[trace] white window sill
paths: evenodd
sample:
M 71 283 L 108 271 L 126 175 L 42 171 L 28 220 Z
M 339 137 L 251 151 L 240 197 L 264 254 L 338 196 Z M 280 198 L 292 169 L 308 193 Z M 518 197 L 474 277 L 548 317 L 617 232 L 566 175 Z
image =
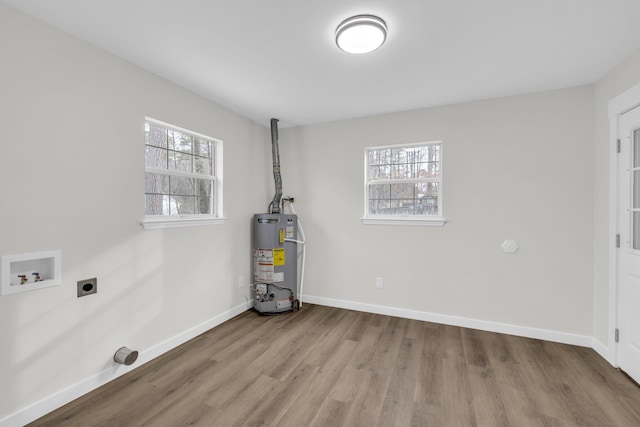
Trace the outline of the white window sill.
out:
M 157 229 L 178 228 L 201 226 L 216 225 L 224 224 L 227 218 L 211 217 L 190 217 L 146 217 L 143 222 L 140 223 L 145 230 Z
M 406 226 L 444 226 L 446 219 L 441 217 L 427 218 L 414 218 L 407 216 L 406 217 L 394 218 L 361 218 L 364 225 L 383 225 Z

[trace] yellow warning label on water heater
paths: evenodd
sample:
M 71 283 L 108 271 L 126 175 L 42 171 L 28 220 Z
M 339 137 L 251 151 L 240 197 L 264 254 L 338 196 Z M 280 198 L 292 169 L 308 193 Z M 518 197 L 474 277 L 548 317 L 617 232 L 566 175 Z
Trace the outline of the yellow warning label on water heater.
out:
M 280 266 L 285 265 L 285 252 L 284 248 L 274 248 L 273 251 L 273 265 L 276 266 Z
M 279 233 L 279 241 L 281 244 L 284 243 L 285 239 L 285 230 L 282 228 L 280 228 Z

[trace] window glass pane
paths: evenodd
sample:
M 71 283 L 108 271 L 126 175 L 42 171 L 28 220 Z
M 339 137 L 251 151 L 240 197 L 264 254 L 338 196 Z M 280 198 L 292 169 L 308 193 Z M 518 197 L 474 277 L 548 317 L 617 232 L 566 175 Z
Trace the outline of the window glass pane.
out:
M 429 161 L 440 161 L 441 146 L 442 145 L 438 144 L 436 145 L 432 145 L 430 148 L 430 154 Z
M 166 175 L 149 173 L 145 173 L 145 193 L 156 194 L 169 194 L 169 177 Z
M 195 214 L 195 197 L 191 196 L 174 196 L 176 202 L 177 208 L 177 213 L 181 215 L 186 215 Z
M 150 146 L 145 146 L 145 163 L 146 167 L 162 169 L 166 169 L 167 165 L 167 151 L 163 149 Z
M 369 185 L 369 213 L 375 215 L 438 215 L 438 190 L 439 184 L 437 183 L 413 183 L 385 184 Z
M 169 148 L 173 150 L 182 152 L 187 153 L 192 153 L 193 151 L 192 147 L 193 143 L 193 137 L 189 135 L 184 134 L 177 131 L 173 131 L 173 137 L 170 143 Z
M 401 162 L 401 154 L 402 149 L 395 148 L 391 149 L 390 154 L 389 163 L 393 164 L 397 164 Z
M 378 151 L 376 150 L 368 150 L 367 153 L 367 164 L 370 166 L 378 165 Z
M 640 170 L 637 170 L 633 171 L 633 184 L 632 182 L 633 188 L 633 208 L 640 208 Z
M 634 150 L 634 156 L 633 167 L 640 167 L 640 129 L 637 129 L 633 132 L 634 140 L 633 146 Z
M 163 196 L 155 194 L 146 194 L 145 197 L 145 215 L 164 215 L 163 206 Z
M 391 184 L 391 199 L 413 199 L 414 197 L 415 184 L 411 183 L 403 183 L 401 184 Z
M 394 214 L 411 214 L 414 206 L 414 199 L 396 199 L 390 201 L 391 210 L 392 210 Z
M 380 168 L 377 166 L 369 166 L 368 171 L 368 180 L 374 180 L 381 179 L 380 176 Z
M 178 204 L 176 200 L 173 196 L 166 195 L 164 196 L 163 197 L 163 214 L 166 215 L 177 215 L 178 213 Z
M 433 162 L 440 161 L 440 144 L 433 144 L 435 145 L 430 145 L 422 147 L 420 151 L 420 155 L 418 161 L 421 162 Z
M 175 195 L 183 195 L 194 196 L 194 179 L 185 177 L 173 176 L 170 179 L 170 194 Z
M 383 149 L 377 150 L 369 150 L 369 165 L 384 165 L 390 163 L 391 153 L 391 149 Z
M 212 195 L 213 181 L 209 180 L 201 179 L 194 179 L 195 185 L 195 190 L 194 195 L 202 197 L 209 197 Z
M 417 201 L 416 206 L 417 211 L 422 215 L 438 215 L 438 205 L 439 183 L 435 182 L 433 183 L 420 183 L 416 184 L 416 197 Z
M 204 140 L 200 139 L 195 139 L 194 144 L 194 148 L 193 152 L 195 156 L 196 155 L 206 157 L 212 157 L 211 142 L 209 141 Z
M 437 196 L 439 191 L 439 182 L 435 182 L 431 183 L 416 183 L 416 197 Z
M 412 165 L 405 163 L 399 163 L 391 166 L 392 170 L 391 179 L 410 179 L 412 176 Z
M 417 174 L 416 178 L 438 178 L 440 173 L 439 168 L 439 164 L 436 162 L 430 162 L 426 163 L 417 163 Z
M 389 207 L 389 200 L 379 200 L 369 199 L 369 210 L 370 214 L 375 215 L 384 215 L 388 213 Z
M 194 157 L 194 172 L 207 175 L 212 175 L 212 159 L 205 157 Z
M 438 215 L 438 196 L 429 196 L 419 200 L 418 214 L 425 215 Z
M 370 180 L 387 180 L 391 178 L 391 166 L 386 165 L 388 166 L 374 166 L 370 168 Z
M 390 199 L 391 190 L 390 189 L 391 186 L 388 184 L 377 184 L 369 186 L 369 200 L 382 199 Z
M 412 160 L 407 166 L 407 178 L 410 179 L 414 179 L 418 178 L 417 173 L 417 163 L 416 163 Z M 411 157 L 415 157 L 413 152 Z
M 211 197 L 196 197 L 195 201 L 196 203 L 196 213 L 201 214 L 211 214 L 212 210 L 211 201 Z
M 146 144 L 160 147 L 167 148 L 167 134 L 166 129 L 149 123 L 145 123 L 145 140 Z
M 633 212 L 633 222 L 632 226 L 633 244 L 633 249 L 640 249 L 640 212 L 635 211 L 637 212 Z
M 189 154 L 179 152 L 169 151 L 168 154 L 168 158 L 169 170 L 173 170 L 187 172 L 192 172 L 192 168 L 193 156 Z
M 393 161 L 393 151 L 390 149 L 384 149 L 386 150 L 381 150 L 379 156 L 379 163 L 383 165 L 391 164 Z
M 427 161 L 428 157 L 428 154 L 430 146 L 419 146 L 421 147 L 417 147 L 415 156 L 416 158 L 416 162 L 418 163 Z

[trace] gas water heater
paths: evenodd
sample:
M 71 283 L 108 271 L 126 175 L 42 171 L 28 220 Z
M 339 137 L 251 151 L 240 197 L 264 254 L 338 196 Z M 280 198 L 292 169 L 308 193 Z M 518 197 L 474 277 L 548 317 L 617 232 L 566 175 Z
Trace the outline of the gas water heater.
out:
M 276 313 L 288 311 L 298 308 L 297 273 L 297 216 L 292 214 L 275 214 L 266 213 L 253 215 L 253 268 L 255 288 L 254 308 L 261 313 Z
M 297 269 L 298 261 L 298 244 L 302 244 L 302 272 L 304 272 L 304 241 L 298 240 L 298 219 L 292 206 L 293 198 L 285 198 L 293 212 L 290 214 L 284 213 L 284 205 L 282 195 L 282 183 L 281 179 L 278 140 L 277 119 L 271 119 L 272 154 L 273 158 L 273 171 L 276 193 L 268 208 L 268 213 L 254 214 L 252 222 L 253 276 L 253 283 L 251 288 L 254 309 L 263 314 L 275 314 L 294 310 L 300 307 Z

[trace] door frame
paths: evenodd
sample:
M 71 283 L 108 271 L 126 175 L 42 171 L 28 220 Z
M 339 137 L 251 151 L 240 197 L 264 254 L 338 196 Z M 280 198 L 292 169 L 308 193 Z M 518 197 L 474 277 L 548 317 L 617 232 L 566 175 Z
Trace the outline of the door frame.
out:
M 618 158 L 617 146 L 619 135 L 619 120 L 621 115 L 635 108 L 640 106 L 640 82 L 611 100 L 608 105 L 609 117 L 609 234 L 608 238 L 609 256 L 609 276 L 608 295 L 609 299 L 608 340 L 608 355 L 607 359 L 613 366 L 618 367 L 618 344 L 615 340 L 615 332 L 619 325 L 618 316 L 618 279 L 617 275 L 618 253 L 616 246 L 616 235 L 618 231 L 617 217 L 618 213 Z

